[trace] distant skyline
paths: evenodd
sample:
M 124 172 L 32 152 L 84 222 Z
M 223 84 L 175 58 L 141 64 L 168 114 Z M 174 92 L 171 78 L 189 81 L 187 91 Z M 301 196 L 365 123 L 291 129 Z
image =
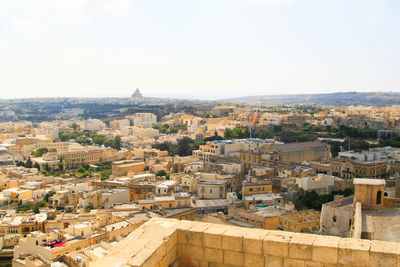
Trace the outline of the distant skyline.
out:
M 394 0 L 149 0 L 0 0 L 0 98 L 45 97 L 129 97 L 137 87 L 146 96 L 212 99 L 257 95 L 383 91 L 400 92 L 400 1 Z

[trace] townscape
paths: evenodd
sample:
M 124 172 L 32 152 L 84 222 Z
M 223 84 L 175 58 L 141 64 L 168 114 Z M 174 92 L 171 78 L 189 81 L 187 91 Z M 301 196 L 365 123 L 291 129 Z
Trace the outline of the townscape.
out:
M 400 106 L 387 106 L 283 105 L 232 103 L 220 103 L 209 101 L 173 101 L 165 99 L 145 98 L 137 88 L 130 98 L 123 99 L 124 107 L 116 106 L 111 99 L 97 105 L 95 99 L 81 100 L 78 107 L 64 108 L 57 113 L 57 105 L 72 106 L 69 100 L 31 100 L 3 102 L 0 111 L 0 255 L 5 262 L 12 262 L 12 266 L 108 266 L 105 260 L 121 248 L 135 230 L 154 221 L 163 222 L 164 218 L 214 224 L 220 226 L 270 230 L 346 238 L 400 242 L 400 204 Z M 201 259 L 196 258 L 191 266 L 198 266 Z

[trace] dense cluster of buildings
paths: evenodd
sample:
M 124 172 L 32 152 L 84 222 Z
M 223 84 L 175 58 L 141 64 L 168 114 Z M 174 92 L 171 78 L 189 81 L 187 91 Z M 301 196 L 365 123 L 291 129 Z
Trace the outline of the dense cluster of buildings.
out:
M 400 238 L 396 227 L 400 221 L 400 185 L 398 181 L 400 169 L 400 148 L 379 147 L 366 151 L 342 150 L 333 158 L 330 144 L 323 139 L 310 142 L 284 143 L 276 139 L 243 138 L 220 140 L 228 129 L 247 129 L 257 126 L 300 125 L 347 126 L 362 129 L 383 129 L 395 134 L 399 126 L 400 108 L 334 107 L 312 114 L 304 114 L 292 107 L 282 107 L 271 110 L 259 110 L 255 113 L 252 107 L 216 106 L 210 112 L 211 116 L 176 113 L 160 118 L 151 113 L 137 113 L 113 120 L 88 119 L 84 120 L 74 119 L 35 123 L 25 121 L 0 123 L 0 257 L 13 259 L 13 266 L 89 266 L 109 257 L 134 230 L 153 218 L 169 218 L 213 223 L 231 227 L 254 228 L 398 242 Z M 155 148 L 154 144 L 164 143 L 177 145 L 184 136 L 201 143 L 188 155 L 183 156 Z M 120 148 L 114 148 L 94 142 L 98 136 L 111 140 L 120 139 Z M 81 137 L 61 140 L 66 133 L 96 133 L 85 135 L 89 142 L 82 142 Z M 166 134 L 153 124 L 178 130 Z M 131 98 L 138 103 L 143 98 L 137 90 Z M 331 197 L 330 201 L 320 201 L 320 196 Z

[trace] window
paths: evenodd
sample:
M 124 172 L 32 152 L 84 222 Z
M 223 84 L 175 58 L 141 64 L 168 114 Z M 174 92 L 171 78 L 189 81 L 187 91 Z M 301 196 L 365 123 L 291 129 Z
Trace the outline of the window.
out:
M 336 216 L 334 214 L 333 218 L 333 222 L 336 222 Z
M 210 193 L 212 193 L 212 189 L 210 189 Z

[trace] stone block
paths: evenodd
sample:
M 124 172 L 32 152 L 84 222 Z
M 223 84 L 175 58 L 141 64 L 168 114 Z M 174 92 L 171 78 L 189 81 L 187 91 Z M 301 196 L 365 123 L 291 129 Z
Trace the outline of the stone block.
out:
M 155 239 L 157 240 L 153 240 L 146 245 L 149 249 L 153 249 L 156 258 L 156 262 L 159 262 L 166 254 L 166 244 L 163 240 L 157 239 L 159 240 Z
M 227 267 L 229 266 L 222 263 L 210 262 L 208 263 L 208 267 Z
M 291 238 L 290 242 L 289 243 L 289 258 L 294 259 L 308 260 L 311 261 L 312 259 L 312 254 L 313 244 L 315 239 L 315 235 L 307 234 L 295 233 Z
M 265 261 L 265 267 L 284 267 L 284 258 L 280 257 L 272 256 L 268 255 L 264 255 Z
M 323 263 L 319 262 L 311 261 L 305 261 L 305 262 L 304 266 L 307 267 L 325 267 Z
M 265 230 L 257 229 L 252 229 L 245 233 L 245 234 L 243 238 L 243 251 L 247 253 L 259 254 L 263 254 L 263 242 L 264 238 L 268 235 L 269 231 Z
M 203 243 L 204 231 L 208 229 L 211 226 L 208 224 L 202 223 L 198 223 L 191 227 L 187 234 L 187 240 L 188 244 L 192 245 L 203 246 Z
M 156 266 L 157 263 L 155 249 L 153 248 L 147 247 L 145 247 L 141 250 L 133 257 L 128 261 L 128 265 L 135 266 L 133 267 L 140 266 L 146 267 L 149 266 Z
M 222 249 L 208 248 L 204 248 L 204 257 L 203 259 L 208 262 L 221 263 L 223 263 L 223 251 Z
M 166 259 L 167 257 L 168 263 L 168 264 L 172 264 L 178 257 L 177 252 L 177 248 L 176 246 L 173 248 L 168 252 L 167 253 L 165 257 Z
M 173 248 L 177 246 L 178 240 L 178 231 L 174 231 L 168 238 L 166 238 L 165 246 L 166 252 L 167 253 Z
M 171 264 L 175 261 L 177 260 L 177 247 L 174 247 L 164 256 L 158 264 L 161 267 L 169 266 Z
M 177 232 L 177 242 L 180 244 L 187 244 L 188 242 L 188 232 L 189 231 L 185 230 L 178 229 Z
M 223 253 L 223 263 L 226 264 L 234 266 L 243 266 L 243 253 L 229 250 L 224 250 Z
M 304 260 L 297 259 L 285 258 L 284 261 L 284 266 L 287 267 L 304 267 L 305 265 L 305 264 Z
M 186 245 L 181 248 L 181 257 L 183 258 L 187 257 L 193 260 L 204 260 L 204 249 L 202 246 Z
M 245 230 L 238 227 L 229 227 L 225 232 L 222 239 L 222 248 L 225 250 L 230 250 L 240 252 L 244 251 L 243 250 L 243 237 L 245 233 L 244 231 Z
M 222 226 L 213 226 L 215 227 L 211 227 L 204 231 L 204 247 L 216 248 L 221 249 L 222 247 L 222 240 L 223 234 L 226 230 L 226 227 Z
M 384 267 L 395 266 L 397 265 L 397 259 L 398 255 L 397 251 L 398 247 L 398 244 L 394 242 L 381 241 L 377 240 L 372 240 L 371 242 L 370 253 L 370 266 L 380 266 Z
M 265 261 L 264 257 L 265 256 L 261 254 L 245 253 L 244 254 L 244 266 L 246 267 L 250 267 L 263 266 Z
M 314 241 L 313 245 L 312 254 L 312 259 L 313 261 L 326 263 L 337 264 L 338 260 L 338 251 L 339 245 L 341 238 L 337 237 L 329 236 L 317 236 Z
M 339 244 L 339 252 L 338 263 L 340 264 L 356 266 L 369 266 L 369 260 L 370 240 L 366 240 L 351 238 L 342 238 Z
M 264 254 L 274 256 L 285 258 L 286 257 L 287 258 L 289 254 L 289 242 L 291 238 L 293 235 L 293 233 L 287 232 L 281 231 L 283 232 L 273 231 L 272 231 L 264 238 L 263 243 L 263 250 Z

